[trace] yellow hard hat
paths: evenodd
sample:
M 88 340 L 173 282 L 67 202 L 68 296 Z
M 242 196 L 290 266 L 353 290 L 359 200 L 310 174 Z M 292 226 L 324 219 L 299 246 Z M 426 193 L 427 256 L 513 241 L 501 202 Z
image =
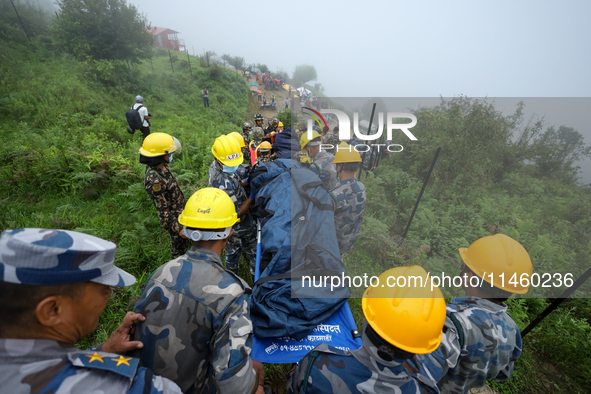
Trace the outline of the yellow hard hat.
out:
M 530 279 L 533 272 L 532 263 L 528 253 L 522 245 L 514 239 L 503 234 L 497 234 L 489 236 L 483 237 L 475 241 L 467 248 L 459 248 L 460 255 L 467 267 L 489 284 L 491 284 L 491 280 L 490 273 L 494 274 L 494 279 L 492 284 L 496 287 L 511 293 L 524 294 L 528 292 L 529 286 L 525 287 L 521 285 L 521 274 L 527 274 Z M 515 274 L 516 280 L 511 280 Z
M 199 190 L 192 195 L 187 202 L 183 211 L 178 217 L 178 221 L 181 225 L 192 228 L 201 229 L 224 229 L 233 226 L 238 220 L 235 206 L 228 194 L 220 189 L 211 187 L 207 187 Z
M 284 124 L 281 122 L 279 122 L 277 127 L 284 127 Z
M 308 132 L 304 132 L 301 137 L 300 140 L 300 145 L 303 152 L 305 150 L 304 149 L 309 143 L 318 139 L 321 139 L 322 137 L 316 130 L 312 131 L 312 138 L 308 140 Z
M 379 284 L 375 287 L 369 286 L 363 295 L 362 304 L 362 309 L 368 323 L 381 338 L 400 349 L 415 354 L 424 354 L 432 352 L 439 346 L 442 336 L 442 331 L 446 315 L 446 305 L 440 289 L 436 286 L 431 291 L 431 283 L 427 272 L 419 266 L 393 268 L 386 271 L 379 276 Z M 424 288 L 421 281 L 428 281 Z
M 239 133 L 237 132 L 232 132 L 227 135 L 227 136 L 235 138 L 238 142 L 241 148 L 245 147 L 244 137 Z
M 257 151 L 260 150 L 268 150 L 272 149 L 272 147 L 271 143 L 267 141 L 263 141 L 256 149 Z
M 335 158 L 333 164 L 342 163 L 359 162 L 363 162 L 360 153 L 355 150 L 353 146 L 350 145 L 345 142 L 341 142 L 338 146 L 335 153 Z
M 212 152 L 215 158 L 217 158 L 223 165 L 230 166 L 237 166 L 243 162 L 243 157 L 241 148 L 238 142 L 235 138 L 230 137 L 223 135 L 216 139 L 212 147 Z
M 164 155 L 175 152 L 181 144 L 176 139 L 168 134 L 164 133 L 150 133 L 144 140 L 142 146 L 138 152 L 144 156 L 152 157 Z

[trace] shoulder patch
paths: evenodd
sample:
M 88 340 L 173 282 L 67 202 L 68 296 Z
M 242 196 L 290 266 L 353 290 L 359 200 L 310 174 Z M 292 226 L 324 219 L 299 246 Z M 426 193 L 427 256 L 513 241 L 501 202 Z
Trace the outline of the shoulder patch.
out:
M 92 351 L 86 351 L 88 352 L 73 353 L 67 354 L 70 361 L 74 366 L 87 368 L 104 370 L 113 372 L 131 379 L 134 377 L 140 361 L 136 358 L 107 353 Z
M 161 185 L 159 184 L 153 184 L 152 189 L 156 192 L 160 191 L 161 189 Z

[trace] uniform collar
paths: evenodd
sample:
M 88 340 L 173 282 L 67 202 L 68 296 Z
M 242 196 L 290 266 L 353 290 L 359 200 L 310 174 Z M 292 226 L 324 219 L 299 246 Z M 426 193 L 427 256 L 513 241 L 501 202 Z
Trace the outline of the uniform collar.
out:
M 472 305 L 485 310 L 495 313 L 502 312 L 506 312 L 508 307 L 507 305 L 503 303 L 500 305 L 485 299 L 471 296 L 466 296 L 468 297 L 463 297 L 452 299 L 451 303 L 456 304 L 461 304 Z
M 354 177 L 353 177 L 351 178 L 350 178 L 346 180 L 340 181 L 340 185 L 344 185 L 353 183 L 358 180 Z
M 195 260 L 208 261 L 213 263 L 217 263 L 223 269 L 222 261 L 219 255 L 212 251 L 208 249 L 201 247 L 196 246 L 192 246 L 192 248 L 187 252 L 187 256 L 191 259 Z

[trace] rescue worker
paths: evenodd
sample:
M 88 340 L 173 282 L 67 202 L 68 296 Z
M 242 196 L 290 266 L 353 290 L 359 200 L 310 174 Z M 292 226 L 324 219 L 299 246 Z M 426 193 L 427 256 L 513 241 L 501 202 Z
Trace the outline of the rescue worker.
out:
M 176 384 L 139 366 L 139 360 L 123 356 L 126 352 L 143 346 L 142 342 L 131 341 L 129 337 L 133 333 L 136 323 L 145 317 L 129 311 L 120 326 L 103 344 L 85 351 L 76 348 L 75 344 L 94 330 L 111 294 L 111 287 L 131 286 L 136 278 L 114 265 L 116 245 L 103 239 L 74 231 L 27 228 L 4 231 L 0 239 L 0 347 L 0 392 L 5 393 L 107 393 L 157 394 L 182 393 Z
M 519 242 L 503 234 L 496 234 L 478 239 L 467 248 L 460 248 L 459 253 L 465 265 L 462 270 L 462 277 L 467 276 L 467 280 L 461 281 L 463 285 L 472 283 L 471 277 L 476 276 L 484 280 L 484 286 L 464 287 L 467 296 L 454 299 L 447 306 L 447 316 L 455 325 L 459 334 L 458 345 L 462 350 L 462 355 L 456 365 L 439 381 L 438 386 L 442 393 L 466 393 L 472 388 L 485 386 L 487 379 L 502 381 L 510 379 L 514 365 L 522 351 L 522 340 L 518 326 L 507 312 L 507 305 L 503 302 L 513 294 L 526 294 L 530 286 L 523 286 L 519 280 L 509 283 L 514 274 L 519 279 L 523 273 L 531 278 L 533 270 L 532 263 L 526 250 Z M 491 286 L 491 273 L 494 279 Z
M 170 235 L 171 256 L 174 258 L 184 254 L 190 245 L 188 240 L 182 237 L 181 228 L 177 220 L 178 215 L 182 212 L 185 204 L 184 196 L 174 176 L 167 166 L 173 159 L 173 152 L 181 153 L 181 144 L 176 138 L 164 133 L 152 133 L 146 137 L 141 148 L 139 149 L 140 163 L 146 164 L 144 184 L 145 189 L 154 204 L 161 225 Z
M 276 131 L 277 133 L 281 133 L 284 129 L 284 124 L 282 122 L 278 122 L 278 125 Z
M 269 125 L 264 130 L 265 137 L 263 138 L 267 138 L 268 135 L 276 131 L 277 128 L 279 123 L 278 119 L 276 117 L 272 117 L 269 121 Z
M 341 256 L 350 251 L 357 239 L 366 204 L 366 192 L 364 186 L 355 176 L 361 162 L 361 155 L 345 142 L 342 142 L 337 148 L 333 163 L 336 167 L 337 177 L 340 182 L 340 185 L 330 191 L 334 197 L 336 204 L 334 216 L 338 243 Z
M 254 128 L 253 132 L 251 136 L 252 140 L 249 145 L 249 149 L 251 158 L 251 164 L 255 164 L 257 157 L 257 153 L 256 148 L 263 142 L 262 140 L 264 136 L 264 132 L 262 128 L 260 127 L 254 127 Z
M 327 146 L 326 151 L 332 154 L 334 154 L 336 150 L 336 147 L 340 144 L 339 135 L 339 128 L 335 127 L 333 131 L 328 131 L 323 135 L 322 140 L 322 144 L 327 145 L 332 145 L 332 147 Z
M 242 131 L 242 135 L 245 146 L 246 147 L 241 150 L 243 151 L 244 161 L 249 165 L 251 164 L 250 155 L 249 145 L 250 143 L 250 136 L 252 132 L 252 126 L 250 123 L 246 122 L 243 124 Z
M 203 188 L 192 195 L 179 218 L 185 234 L 192 242 L 192 248 L 183 256 L 160 267 L 150 276 L 135 307 L 136 312 L 143 314 L 147 319 L 136 328 L 135 338 L 144 342 L 146 346 L 138 352 L 141 364 L 178 383 L 183 392 L 200 393 L 261 393 L 264 374 L 263 365 L 249 358 L 252 347 L 252 324 L 249 314 L 250 289 L 244 281 L 231 272 L 224 270 L 221 259 L 221 252 L 228 244 L 238 218 L 231 198 L 221 190 L 214 188 Z
M 257 161 L 259 162 L 266 163 L 271 161 L 272 147 L 272 145 L 267 141 L 263 141 L 257 148 Z
M 316 131 L 312 131 L 312 138 L 308 139 L 308 133 L 306 132 L 302 134 L 300 140 L 301 152 L 307 156 L 307 158 L 300 156 L 300 161 L 304 163 L 312 161 L 318 169 L 318 176 L 323 182 L 327 190 L 331 190 L 338 186 L 336 169 L 333 163 L 334 161 L 334 156 L 326 151 L 321 149 L 321 135 Z
M 243 252 L 250 257 L 250 273 L 254 275 L 256 260 L 256 225 L 248 210 L 253 200 L 246 191 L 243 183 L 246 179 L 240 176 L 241 172 L 237 171 L 242 163 L 243 159 L 239 144 L 234 138 L 223 135 L 216 139 L 212 148 L 214 159 L 209 168 L 209 186 L 223 190 L 230 196 L 234 204 L 240 221 L 234 227 L 234 231 L 228 242 L 226 249 L 226 268 L 234 273 L 238 272 L 239 259 Z
M 254 119 L 255 123 L 255 127 L 261 127 L 261 129 L 263 128 L 263 124 L 264 118 L 262 114 L 258 113 L 256 113 Z
M 298 363 L 286 387 L 287 393 L 413 393 L 438 393 L 436 382 L 425 369 L 409 367 L 407 361 L 414 356 L 437 352 L 440 360 L 447 358 L 457 359 L 459 349 L 453 354 L 443 353 L 444 347 L 439 347 L 442 340 L 449 341 L 455 339 L 455 332 L 446 328 L 443 336 L 445 318 L 445 302 L 439 287 L 411 286 L 413 277 L 420 277 L 422 281 L 430 279 L 427 273 L 421 266 L 391 268 L 379 276 L 379 284 L 375 287 L 369 286 L 363 296 L 362 305 L 365 321 L 362 330 L 362 347 L 356 350 L 341 350 L 326 344 L 319 345 Z M 397 283 L 408 282 L 404 287 L 386 285 L 393 277 Z

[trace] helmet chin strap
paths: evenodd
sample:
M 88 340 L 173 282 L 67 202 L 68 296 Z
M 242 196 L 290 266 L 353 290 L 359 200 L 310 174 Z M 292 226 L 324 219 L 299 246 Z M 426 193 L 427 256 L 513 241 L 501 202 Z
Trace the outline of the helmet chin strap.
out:
M 183 232 L 185 236 L 195 242 L 202 241 L 219 240 L 223 240 L 229 237 L 233 227 L 229 227 L 224 230 L 220 232 L 218 231 L 208 231 L 196 230 L 188 229 L 185 225 Z

